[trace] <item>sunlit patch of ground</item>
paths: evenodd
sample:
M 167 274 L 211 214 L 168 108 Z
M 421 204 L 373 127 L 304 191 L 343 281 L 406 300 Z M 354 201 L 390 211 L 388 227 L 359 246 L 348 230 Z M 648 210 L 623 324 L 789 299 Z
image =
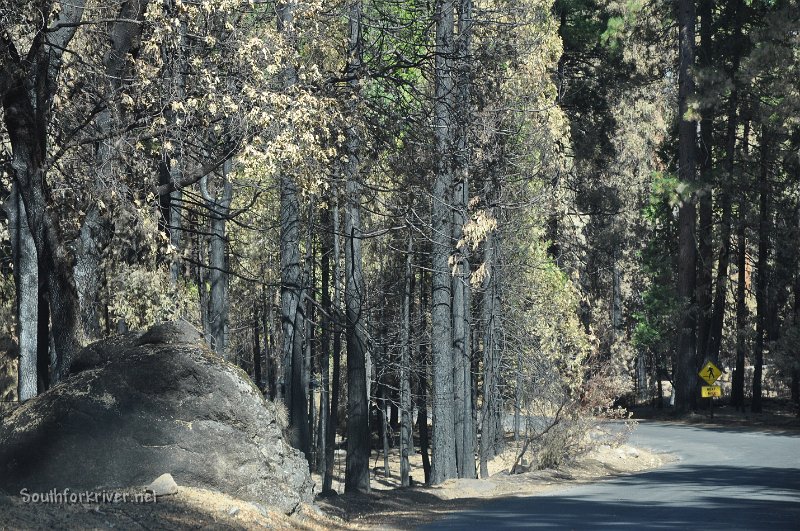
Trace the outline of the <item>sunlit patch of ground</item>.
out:
M 315 507 L 303 507 L 292 517 L 254 505 L 218 492 L 202 489 L 179 486 L 178 494 L 159 498 L 156 503 L 65 503 L 39 504 L 25 503 L 21 496 L 0 497 L 0 530 L 31 529 L 99 530 L 104 529 L 139 530 L 143 529 L 178 530 L 192 529 L 203 530 L 243 530 L 247 529 L 306 530 L 310 531 L 348 529 L 346 525 L 335 518 L 324 514 Z M 117 492 L 133 494 L 135 490 L 122 490 Z

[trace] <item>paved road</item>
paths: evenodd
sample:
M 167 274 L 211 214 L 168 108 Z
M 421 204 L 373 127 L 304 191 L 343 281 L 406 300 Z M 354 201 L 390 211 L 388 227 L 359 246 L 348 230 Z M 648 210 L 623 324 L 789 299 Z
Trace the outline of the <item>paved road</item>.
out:
M 734 529 L 790 529 L 800 531 L 800 433 L 776 433 L 723 428 L 704 428 L 643 422 L 633 434 L 631 444 L 677 455 L 679 460 L 654 471 L 616 478 L 589 485 L 569 487 L 540 496 L 500 499 L 450 517 L 424 528 L 430 530 L 478 530 L 542 528 L 579 529 L 705 529 L 719 531 Z

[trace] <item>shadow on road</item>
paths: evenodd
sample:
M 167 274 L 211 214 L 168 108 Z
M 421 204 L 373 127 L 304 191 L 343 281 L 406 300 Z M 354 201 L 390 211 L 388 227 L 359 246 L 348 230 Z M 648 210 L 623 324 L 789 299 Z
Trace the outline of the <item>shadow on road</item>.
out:
M 705 432 L 734 433 L 738 434 L 751 433 L 756 433 L 771 436 L 782 436 L 787 437 L 800 438 L 800 429 L 793 427 L 784 427 L 768 426 L 748 425 L 744 426 L 738 425 L 723 425 L 715 423 L 708 423 L 698 422 L 688 423 L 684 421 L 672 420 L 663 420 L 637 419 L 636 422 L 643 426 L 667 426 L 677 428 L 682 428 L 688 430 L 702 430 Z
M 692 529 L 709 526 L 715 529 L 800 529 L 800 470 L 765 467 L 689 466 L 678 465 L 668 469 L 615 478 L 597 485 L 603 489 L 571 490 L 564 495 L 554 495 L 500 499 L 466 511 L 455 517 L 436 522 L 430 529 L 480 529 L 484 531 L 495 529 L 545 528 L 592 529 L 598 528 L 629 529 Z

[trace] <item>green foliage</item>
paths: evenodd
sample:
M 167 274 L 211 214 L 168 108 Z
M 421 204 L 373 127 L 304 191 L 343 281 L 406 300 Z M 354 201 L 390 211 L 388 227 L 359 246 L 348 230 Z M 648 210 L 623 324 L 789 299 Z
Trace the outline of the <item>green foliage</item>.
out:
M 668 367 L 663 362 L 674 349 L 674 339 L 680 310 L 682 306 L 678 302 L 674 279 L 677 227 L 673 217 L 676 206 L 680 200 L 680 183 L 675 176 L 659 172 L 654 175 L 650 200 L 643 210 L 642 215 L 650 227 L 650 235 L 647 243 L 641 254 L 640 259 L 648 281 L 647 288 L 642 292 L 640 309 L 632 314 L 635 324 L 633 336 L 633 344 L 640 352 L 657 353 L 662 357 L 661 367 Z
M 600 37 L 601 42 L 613 49 L 618 47 L 622 38 L 624 33 L 630 33 L 630 28 L 637 22 L 637 17 L 644 6 L 644 2 L 640 0 L 628 0 L 624 5 L 619 8 L 622 12 L 622 16 L 613 16 L 608 19 L 607 26 L 605 30 Z

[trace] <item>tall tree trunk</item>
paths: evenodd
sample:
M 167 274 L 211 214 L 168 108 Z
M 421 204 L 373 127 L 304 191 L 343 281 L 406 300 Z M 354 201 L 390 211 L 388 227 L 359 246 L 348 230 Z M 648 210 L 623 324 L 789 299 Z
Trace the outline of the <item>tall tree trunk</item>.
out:
M 695 245 L 696 210 L 694 197 L 683 197 L 679 210 L 679 245 L 677 294 L 684 307 L 683 316 L 678 333 L 678 345 L 675 380 L 676 398 L 676 407 L 680 410 L 685 411 L 694 408 L 696 401 L 696 314 L 695 301 L 697 273 L 697 257 Z M 682 183 L 692 186 L 696 182 L 695 153 L 696 122 L 687 119 L 689 100 L 694 96 L 695 90 L 692 68 L 694 63 L 695 17 L 694 0 L 678 0 L 679 48 L 679 176 Z
M 38 290 L 38 302 L 37 306 L 38 312 L 37 335 L 37 385 L 38 393 L 40 394 L 49 389 L 53 378 L 53 374 L 55 365 L 52 362 L 50 344 L 51 340 L 50 325 L 50 306 L 47 298 L 46 285 L 46 280 L 42 280 L 43 272 L 43 262 L 39 259 L 38 264 L 40 275 Z
M 75 260 L 74 275 L 80 310 L 80 319 L 84 337 L 88 339 L 99 339 L 102 335 L 101 317 L 102 313 L 100 295 L 103 282 L 103 249 L 109 242 L 111 235 L 111 228 L 109 223 L 105 220 L 97 205 L 91 205 L 85 217 L 75 244 Z
M 333 313 L 330 294 L 330 257 L 331 253 L 330 214 L 330 207 L 326 207 L 321 211 L 320 222 L 322 231 L 321 244 L 321 303 L 322 307 L 321 316 L 320 366 L 321 380 L 317 452 L 318 458 L 318 470 L 324 475 L 328 468 L 327 464 L 328 454 L 327 450 L 328 438 L 327 433 L 330 409 L 330 363 L 331 329 L 333 321 L 330 317 Z
M 727 185 L 722 187 L 720 203 L 721 213 L 721 230 L 719 246 L 719 254 L 712 315 L 708 341 L 708 356 L 713 362 L 718 363 L 723 331 L 726 301 L 728 273 L 731 252 L 732 204 L 730 188 L 735 182 L 735 168 L 736 136 L 738 125 L 738 86 L 736 77 L 738 73 L 740 60 L 742 5 L 742 0 L 734 0 L 731 6 L 734 23 L 734 30 L 732 36 L 733 49 L 732 54 L 732 64 L 729 74 L 732 87 L 728 103 L 726 135 L 725 172 L 727 176 Z
M 721 228 L 719 246 L 717 272 L 711 320 L 708 337 L 708 346 L 707 351 L 708 357 L 713 363 L 718 363 L 723 331 L 727 292 L 727 285 L 730 256 L 732 213 L 731 195 L 729 189 L 722 189 L 721 194 Z M 734 161 L 736 122 L 736 93 L 734 89 L 729 104 L 726 155 L 725 163 L 729 186 L 733 185 L 734 179 L 733 171 Z
M 253 336 L 253 357 L 252 361 L 253 365 L 253 380 L 256 386 L 262 391 L 262 355 L 260 335 L 260 329 L 261 325 L 259 317 L 259 304 L 253 304 L 253 326 L 252 330 Z
M 207 237 L 199 231 L 195 231 L 194 245 L 193 254 L 195 282 L 198 287 L 198 297 L 199 301 L 201 325 L 205 339 L 210 348 L 210 343 L 211 333 L 209 322 L 209 296 L 207 286 L 208 270 L 201 265 L 204 261 L 204 256 L 207 249 L 206 241 Z M 190 218 L 190 226 L 199 226 L 195 215 Z
M 731 403 L 738 409 L 744 408 L 744 380 L 748 310 L 746 299 L 747 266 L 746 223 L 746 201 L 742 200 L 739 206 L 739 216 L 737 232 L 737 267 L 736 312 L 736 355 L 735 366 L 732 379 Z
M 211 348 L 221 357 L 226 357 L 226 339 L 228 323 L 228 310 L 229 304 L 228 297 L 227 248 L 226 225 L 232 199 L 232 185 L 228 176 L 232 162 L 228 160 L 223 164 L 221 185 L 220 190 L 213 194 L 209 190 L 207 185 L 208 175 L 201 180 L 201 191 L 206 203 L 210 218 L 209 268 L 208 277 L 210 285 L 209 302 L 209 327 L 211 343 Z
M 380 430 L 383 447 L 384 469 L 383 477 L 388 479 L 390 477 L 389 454 L 389 447 L 390 449 L 389 438 L 388 405 L 389 401 L 389 390 L 384 381 L 379 384 L 379 400 L 381 428 Z
M 348 400 L 347 445 L 345 491 L 370 492 L 369 468 L 370 440 L 369 423 L 369 392 L 367 388 L 366 345 L 362 315 L 365 299 L 362 260 L 361 203 L 360 162 L 360 140 L 356 129 L 353 124 L 355 108 L 352 98 L 347 108 L 351 115 L 351 124 L 347 130 L 347 160 L 344 165 L 346 201 L 345 210 L 345 273 L 346 336 L 348 375 Z M 348 75 L 353 96 L 357 94 L 357 79 L 360 75 L 361 63 L 361 0 L 356 0 L 350 5 L 349 24 Z
M 429 417 L 428 403 L 430 375 L 430 359 L 427 347 L 428 341 L 426 315 L 425 308 L 427 308 L 427 286 L 424 271 L 420 271 L 419 286 L 419 303 L 417 307 L 417 319 L 420 331 L 417 338 L 417 352 L 418 412 L 417 421 L 419 433 L 421 460 L 423 465 L 424 481 L 427 486 L 431 483 L 431 464 L 429 455 L 430 441 L 428 425 Z
M 484 262 L 489 272 L 482 299 L 483 327 L 483 389 L 481 419 L 480 456 L 480 474 L 483 479 L 488 477 L 488 461 L 496 455 L 497 438 L 503 436 L 502 432 L 497 434 L 497 425 L 495 419 L 495 411 L 500 407 L 499 378 L 500 366 L 497 354 L 498 350 L 497 338 L 498 300 L 497 242 L 497 235 L 493 232 L 488 235 L 484 245 Z
M 796 249 L 795 252 L 793 294 L 793 323 L 796 328 L 800 326 L 800 250 Z M 791 372 L 791 380 L 790 389 L 792 402 L 794 402 L 796 406 L 800 406 L 800 369 L 797 365 L 800 361 L 798 357 L 800 354 L 795 350 L 795 365 Z M 796 234 L 800 234 L 800 203 L 796 205 L 795 226 Z M 800 407 L 797 410 L 799 416 L 800 414 Z
M 471 368 L 472 362 L 470 324 L 471 308 L 469 248 L 464 238 L 463 228 L 468 218 L 467 208 L 469 199 L 469 149 L 468 137 L 471 118 L 470 108 L 470 63 L 472 22 L 471 17 L 472 5 L 470 0 L 460 0 L 458 6 L 458 27 L 457 54 L 458 67 L 457 114 L 457 122 L 454 126 L 456 137 L 454 159 L 454 170 L 452 238 L 456 245 L 455 254 L 455 273 L 452 278 L 452 313 L 454 384 L 454 423 L 457 469 L 458 477 L 475 478 L 475 463 L 473 441 L 474 426 L 472 422 L 472 383 Z
M 51 119 L 52 102 L 56 92 L 63 54 L 71 41 L 82 18 L 84 5 L 83 0 L 77 0 L 61 8 L 53 23 L 66 25 L 55 31 L 37 33 L 26 56 L 22 58 L 8 35 L 0 35 L 0 94 L 7 137 L 12 153 L 8 168 L 24 204 L 28 224 L 38 257 L 40 281 L 40 299 L 47 302 L 50 312 L 39 312 L 39 322 L 46 325 L 45 315 L 50 313 L 59 317 L 51 323 L 56 348 L 53 375 L 56 382 L 67 375 L 72 356 L 81 346 L 80 308 L 72 268 L 72 255 L 68 250 L 61 232 L 57 209 L 53 209 L 45 171 L 47 159 L 48 129 Z M 39 350 L 46 347 L 46 343 L 38 345 Z
M 271 302 L 274 299 L 271 294 L 273 290 L 269 289 L 269 295 L 266 289 L 262 284 L 261 295 L 262 320 L 261 323 L 263 336 L 265 388 L 266 394 L 270 400 L 277 400 L 276 383 L 277 378 L 274 361 L 274 331 L 273 306 Z
M 24 202 L 29 225 L 39 260 L 40 284 L 40 300 L 47 292 L 47 310 L 43 311 L 40 304 L 39 320 L 43 328 L 47 323 L 45 315 L 57 316 L 50 324 L 55 363 L 53 372 L 54 380 L 67 376 L 72 356 L 81 346 L 83 336 L 80 315 L 80 307 L 73 267 L 74 256 L 69 250 L 60 229 L 59 210 L 53 207 L 45 172 L 48 149 L 48 130 L 52 119 L 53 99 L 58 89 L 62 58 L 82 21 L 85 1 L 75 0 L 65 4 L 55 13 L 52 3 L 43 2 L 41 14 L 56 30 L 36 33 L 23 61 L 7 34 L 0 36 L 0 99 L 3 105 L 5 126 L 12 152 L 10 170 Z M 148 0 L 121 4 L 118 18 L 109 27 L 111 47 L 104 61 L 107 78 L 121 80 L 127 64 L 128 51 L 137 43 L 142 27 L 140 21 L 147 8 Z
M 760 141 L 759 203 L 759 236 L 757 267 L 756 300 L 756 308 L 757 314 L 754 353 L 754 373 L 753 377 L 751 411 L 759 413 L 762 409 L 762 384 L 763 356 L 767 326 L 767 318 L 769 311 L 768 291 L 770 278 L 770 272 L 768 263 L 770 251 L 770 215 L 769 203 L 770 186 L 769 182 L 770 148 L 771 137 L 769 132 L 764 124 Z
M 409 457 L 413 452 L 412 413 L 411 378 L 411 299 L 413 274 L 412 269 L 413 240 L 409 230 L 406 254 L 404 281 L 401 334 L 400 384 L 400 468 L 401 486 L 405 487 L 409 486 L 410 465 Z
M 292 177 L 285 173 L 281 175 L 281 211 L 280 215 L 281 231 L 281 298 L 283 329 L 284 399 L 289 409 L 290 425 L 293 429 L 293 446 L 304 452 L 306 458 L 310 460 L 310 436 L 308 426 L 308 407 L 303 385 L 303 376 L 304 354 L 302 346 L 302 340 L 305 323 L 301 309 L 303 288 L 301 275 L 299 241 L 300 208 L 298 188 Z M 278 29 L 288 41 L 293 43 L 296 39 L 294 24 L 294 11 L 297 5 L 292 0 L 278 5 Z M 284 71 L 284 84 L 288 89 L 297 83 L 297 73 L 293 64 L 289 64 Z
M 792 300 L 793 310 L 792 323 L 796 329 L 800 326 L 800 249 L 795 248 L 793 259 L 793 284 L 792 288 L 793 302 Z M 797 414 L 800 415 L 800 368 L 798 365 L 800 362 L 800 353 L 795 349 L 794 356 L 794 366 L 791 371 L 790 394 L 792 403 L 795 403 Z M 795 237 L 800 237 L 800 202 L 797 202 L 795 206 L 794 229 L 795 233 Z M 796 182 L 800 182 L 799 178 Z
M 306 251 L 304 263 L 304 277 L 302 294 L 304 319 L 305 324 L 303 338 L 304 359 L 302 377 L 302 385 L 308 405 L 308 413 L 309 453 L 307 455 L 312 471 L 317 471 L 316 450 L 314 446 L 315 406 L 314 394 L 311 384 L 314 368 L 314 334 L 315 272 L 313 224 L 313 215 L 314 207 L 313 202 L 309 205 L 308 212 L 306 243 Z
M 306 396 L 303 390 L 302 377 L 304 358 L 302 347 L 302 338 L 304 321 L 300 306 L 300 296 L 302 292 L 299 253 L 299 201 L 297 188 L 291 177 L 284 175 L 281 180 L 281 303 L 283 330 L 282 341 L 283 391 L 284 400 L 287 405 L 294 438 L 292 444 L 306 454 L 309 450 L 307 409 Z
M 338 195 L 334 192 L 332 209 L 333 251 L 333 270 L 334 296 L 331 314 L 334 318 L 332 325 L 333 339 L 332 362 L 333 360 L 330 408 L 330 413 L 328 421 L 326 450 L 327 454 L 326 461 L 326 466 L 323 479 L 323 492 L 331 491 L 332 487 L 332 481 L 335 457 L 335 440 L 338 423 L 338 415 L 341 375 L 341 318 L 342 296 L 343 290 L 341 285 L 340 258 L 341 254 L 340 243 L 340 227 L 339 218 Z
M 454 9 L 453 0 L 439 0 L 436 5 L 436 45 L 435 68 L 434 134 L 437 165 L 432 197 L 432 309 L 431 313 L 432 331 L 431 346 L 433 378 L 432 408 L 433 414 L 432 485 L 457 476 L 453 395 L 454 380 L 453 375 L 451 289 L 450 255 L 452 215 L 450 205 L 453 176 L 453 59 L 455 50 L 454 39 Z
M 18 376 L 18 400 L 23 402 L 36 396 L 38 391 L 37 370 L 37 342 L 39 315 L 38 311 L 39 299 L 39 279 L 36 249 L 28 223 L 23 201 L 15 184 L 4 206 L 8 221 L 8 228 L 12 250 L 12 257 L 16 299 L 16 324 L 19 347 Z
M 701 364 L 708 355 L 706 351 L 709 342 L 712 314 L 713 272 L 713 178 L 712 174 L 713 164 L 712 154 L 713 148 L 713 131 L 714 107 L 707 103 L 701 107 L 700 134 L 700 144 L 697 152 L 700 180 L 704 188 L 699 198 L 699 225 L 698 230 L 699 256 L 697 290 L 697 362 Z M 715 0 L 700 0 L 699 6 L 700 26 L 700 46 L 698 52 L 698 67 L 707 70 L 713 66 L 712 39 L 712 5 Z

